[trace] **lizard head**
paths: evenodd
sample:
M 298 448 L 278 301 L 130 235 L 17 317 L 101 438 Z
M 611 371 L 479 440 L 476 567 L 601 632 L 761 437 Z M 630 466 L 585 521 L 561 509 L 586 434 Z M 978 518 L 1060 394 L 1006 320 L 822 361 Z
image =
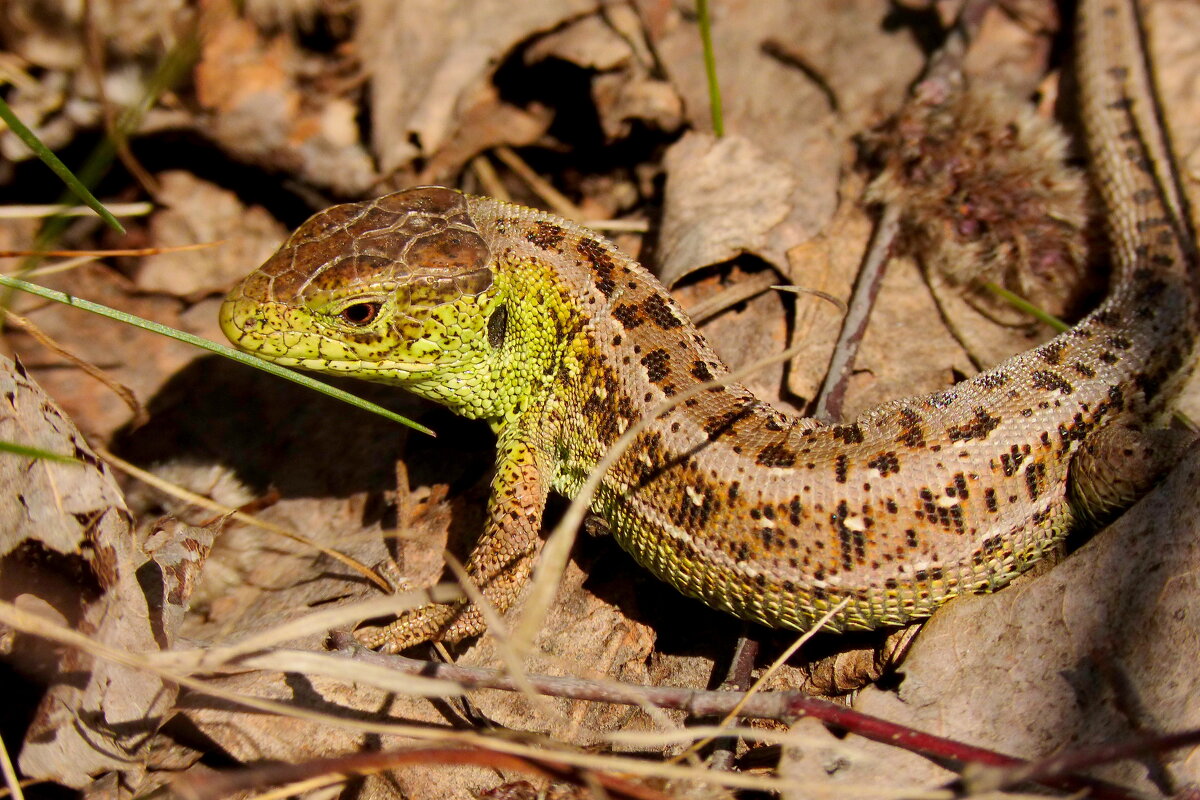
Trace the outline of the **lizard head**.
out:
M 241 349 L 279 364 L 400 385 L 471 416 L 493 416 L 487 405 L 487 389 L 480 386 L 496 369 L 495 354 L 504 338 L 506 310 L 488 246 L 469 217 L 466 197 L 452 190 L 438 187 L 423 187 L 386 196 L 373 201 L 335 206 L 309 218 L 269 260 L 230 291 L 220 310 L 220 323 L 225 335 Z

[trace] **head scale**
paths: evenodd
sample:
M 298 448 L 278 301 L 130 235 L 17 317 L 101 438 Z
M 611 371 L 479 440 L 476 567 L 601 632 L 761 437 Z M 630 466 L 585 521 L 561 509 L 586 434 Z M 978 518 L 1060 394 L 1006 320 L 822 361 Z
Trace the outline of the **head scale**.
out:
M 441 187 L 421 187 L 361 203 L 334 206 L 308 219 L 266 263 L 230 292 L 221 310 L 221 324 L 227 336 L 243 349 L 280 363 L 403 385 L 446 403 L 446 393 L 458 392 L 457 376 L 480 371 L 495 349 L 495 324 L 489 332 L 489 318 L 504 304 L 495 281 L 491 252 L 469 215 L 465 196 Z

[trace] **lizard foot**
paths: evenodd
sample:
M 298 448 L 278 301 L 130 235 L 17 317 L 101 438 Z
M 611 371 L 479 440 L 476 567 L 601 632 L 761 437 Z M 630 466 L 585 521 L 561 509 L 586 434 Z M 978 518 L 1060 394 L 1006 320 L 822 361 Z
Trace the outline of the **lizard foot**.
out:
M 355 632 L 355 637 L 363 646 L 391 654 L 398 653 L 412 646 L 433 640 L 450 643 L 456 642 L 471 636 L 482 634 L 486 628 L 482 615 L 474 604 L 467 603 L 430 604 L 405 612 L 387 626 L 366 628 Z

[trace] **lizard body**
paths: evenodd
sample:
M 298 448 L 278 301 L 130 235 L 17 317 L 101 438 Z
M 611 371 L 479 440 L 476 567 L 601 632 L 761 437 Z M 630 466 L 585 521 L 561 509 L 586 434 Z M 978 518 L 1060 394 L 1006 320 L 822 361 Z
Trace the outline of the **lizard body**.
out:
M 1165 169 L 1170 160 L 1136 37 L 1136 10 L 1128 0 L 1084 0 L 1081 7 L 1080 77 L 1085 125 L 1111 232 L 1114 272 L 1111 295 L 1097 310 L 1051 341 L 940 393 L 886 403 L 848 424 L 828 425 L 775 410 L 737 383 L 699 390 L 650 422 L 607 472 L 591 503 L 624 549 L 655 575 L 715 608 L 775 627 L 803 629 L 843 599 L 848 603 L 826 626 L 837 630 L 895 625 L 928 615 L 952 595 L 999 589 L 1054 548 L 1072 525 L 1127 504 L 1139 476 L 1123 474 L 1105 446 L 1108 433 L 1158 421 L 1191 365 L 1200 307 L 1200 277 L 1182 195 Z M 231 292 L 221 311 L 222 328 L 239 347 L 283 364 L 393 383 L 491 424 L 498 436 L 498 458 L 486 528 L 466 567 L 486 597 L 503 610 L 514 601 L 530 572 L 548 491 L 573 496 L 621 433 L 673 396 L 728 375 L 728 369 L 651 273 L 590 231 L 549 214 L 432 186 L 325 210 L 305 223 L 271 259 Z M 365 642 L 394 651 L 431 638 L 457 640 L 484 629 L 478 609 L 468 604 L 427 606 L 409 613 Z

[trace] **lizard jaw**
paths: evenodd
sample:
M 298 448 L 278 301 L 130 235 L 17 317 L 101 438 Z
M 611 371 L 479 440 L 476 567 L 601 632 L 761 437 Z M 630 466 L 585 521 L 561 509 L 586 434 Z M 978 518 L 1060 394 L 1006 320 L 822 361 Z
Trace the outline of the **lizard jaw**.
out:
M 384 358 L 370 359 L 357 355 L 342 339 L 303 329 L 301 322 L 287 323 L 296 311 L 282 304 L 256 304 L 232 295 L 222 303 L 218 321 L 223 332 L 240 350 L 278 365 L 331 374 L 352 373 L 370 380 L 400 382 L 416 378 L 435 369 L 435 364 Z

